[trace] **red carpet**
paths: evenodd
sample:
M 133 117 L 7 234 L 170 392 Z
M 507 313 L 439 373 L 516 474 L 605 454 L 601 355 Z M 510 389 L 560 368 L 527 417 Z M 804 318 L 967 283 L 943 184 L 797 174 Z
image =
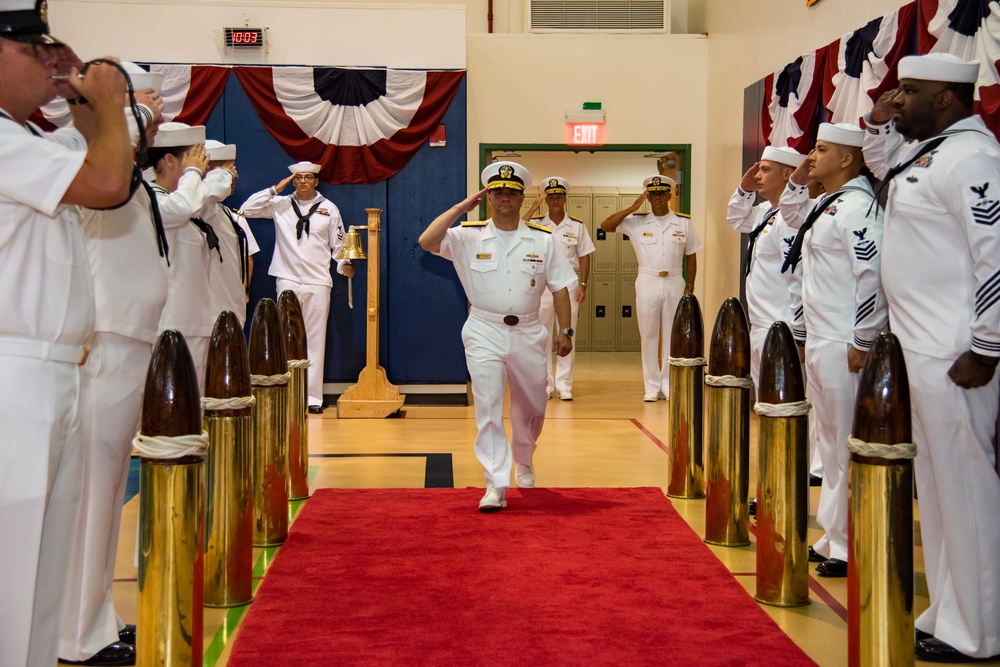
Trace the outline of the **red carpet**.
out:
M 508 508 L 492 515 L 475 511 L 483 489 L 322 489 L 307 502 L 259 589 L 233 647 L 230 667 L 305 665 L 680 665 L 814 665 L 755 603 L 676 512 L 659 488 L 557 489 L 510 490 Z

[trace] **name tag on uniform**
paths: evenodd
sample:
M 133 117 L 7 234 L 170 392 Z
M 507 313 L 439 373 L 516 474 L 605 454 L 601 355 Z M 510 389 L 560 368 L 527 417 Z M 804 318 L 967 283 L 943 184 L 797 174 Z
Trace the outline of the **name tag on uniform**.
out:
M 476 255 L 476 259 L 483 260 L 487 260 L 492 258 L 492 253 L 477 253 Z
M 315 213 L 329 217 L 331 215 L 328 209 L 322 208 L 318 208 Z
M 683 238 L 685 235 L 683 231 L 679 230 L 675 230 L 672 234 L 675 238 Z
M 568 231 L 563 234 L 564 238 L 572 239 L 576 239 L 576 235 L 572 232 Z
M 643 235 L 645 237 L 650 237 L 654 236 L 654 234 L 650 232 L 644 232 Z

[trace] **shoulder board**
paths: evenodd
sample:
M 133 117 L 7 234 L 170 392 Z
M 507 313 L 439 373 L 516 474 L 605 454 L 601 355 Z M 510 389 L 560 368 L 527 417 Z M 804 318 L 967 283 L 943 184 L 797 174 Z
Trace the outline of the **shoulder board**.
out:
M 526 226 L 533 229 L 547 233 L 551 234 L 552 230 L 547 227 L 534 224 L 530 223 L 531 222 L 526 222 Z
M 463 221 L 461 224 L 462 227 L 484 227 L 489 223 L 486 221 Z
M 234 214 L 238 216 L 244 216 L 245 218 L 243 211 L 241 210 L 230 207 L 226 207 Z
M 543 216 L 535 216 L 530 219 L 532 220 L 541 220 L 545 219 L 546 216 L 542 215 Z
M 568 217 L 572 220 L 585 224 L 584 221 L 579 218 L 575 217 L 576 216 L 569 215 Z
M 687 214 L 679 212 L 674 211 L 674 214 L 679 217 L 690 219 L 690 214 Z
M 635 212 L 631 215 L 640 216 L 644 216 L 649 215 L 649 214 L 648 210 L 647 212 Z

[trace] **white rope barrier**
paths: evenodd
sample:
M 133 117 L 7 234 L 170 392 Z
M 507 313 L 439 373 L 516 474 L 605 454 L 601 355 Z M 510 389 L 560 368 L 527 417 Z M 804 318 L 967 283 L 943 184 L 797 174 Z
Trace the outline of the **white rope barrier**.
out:
M 739 377 L 731 375 L 705 375 L 705 384 L 709 386 L 722 387 L 734 387 L 744 389 L 749 389 L 753 387 L 752 379 L 748 377 Z
M 254 386 L 276 386 L 287 385 L 290 380 L 291 374 L 287 372 L 286 373 L 274 375 L 251 375 L 251 384 Z
M 311 367 L 313 363 L 311 359 L 288 359 L 288 365 L 289 369 L 298 368 L 307 368 Z
M 769 417 L 789 417 L 806 416 L 811 408 L 811 404 L 807 400 L 778 404 L 757 402 L 754 407 L 755 412 L 760 416 Z
M 164 436 L 148 436 L 138 432 L 133 440 L 133 447 L 141 457 L 157 459 L 173 459 L 191 456 L 203 456 L 209 448 L 209 437 L 207 432 L 203 430 L 200 435 Z
M 852 435 L 848 437 L 847 446 L 850 452 L 864 456 L 895 460 L 908 459 L 913 459 L 917 454 L 917 448 L 915 443 L 899 443 L 895 444 L 873 443 L 868 443 L 858 439 Z
M 202 397 L 201 402 L 202 408 L 207 411 L 234 410 L 252 407 L 256 404 L 256 399 L 252 396 L 244 396 L 240 397 L 223 398 Z
M 668 357 L 669 364 L 675 366 L 687 367 L 700 366 L 706 366 L 706 361 L 705 357 L 686 358 L 672 357 Z

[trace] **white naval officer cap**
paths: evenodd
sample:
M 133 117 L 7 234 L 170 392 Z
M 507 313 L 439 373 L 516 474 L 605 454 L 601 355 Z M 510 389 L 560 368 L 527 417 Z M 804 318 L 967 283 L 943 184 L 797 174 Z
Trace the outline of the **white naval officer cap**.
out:
M 322 168 L 321 165 L 306 161 L 302 161 L 289 166 L 289 169 L 292 174 L 305 173 L 309 173 L 318 174 Z
M 676 188 L 676 183 L 673 178 L 659 175 L 648 177 L 643 181 L 643 186 L 647 192 L 655 192 L 671 190 L 671 191 Z
M 506 188 L 521 191 L 531 186 L 532 178 L 528 170 L 518 163 L 506 161 L 499 161 L 488 165 L 481 174 L 481 182 L 488 190 L 493 189 Z
M 556 176 L 552 176 L 544 179 L 544 186 L 543 190 L 544 194 L 566 194 L 569 186 L 569 184 L 567 180 L 561 177 Z
M 863 147 L 865 133 L 861 128 L 856 125 L 847 123 L 821 123 L 817 132 L 817 141 L 823 141 L 846 146 L 857 147 Z
M 168 122 L 160 125 L 153 146 L 159 148 L 192 146 L 198 144 L 204 144 L 206 140 L 206 126 L 190 126 L 186 124 L 177 122 Z
M 205 148 L 208 154 L 210 161 L 234 161 L 236 158 L 236 144 L 227 144 L 214 140 L 207 140 L 205 143 Z
M 761 161 L 769 161 L 792 167 L 798 167 L 804 162 L 807 156 L 789 147 L 782 147 L 766 146 L 761 156 Z
M 977 82 L 980 65 L 979 61 L 966 61 L 955 55 L 948 53 L 932 53 L 921 56 L 908 56 L 901 59 L 898 66 L 898 78 L 960 83 L 973 83 Z
M 131 80 L 133 90 L 153 89 L 158 93 L 162 92 L 164 77 L 163 73 L 156 73 L 147 71 L 135 63 L 122 60 L 121 65 Z

